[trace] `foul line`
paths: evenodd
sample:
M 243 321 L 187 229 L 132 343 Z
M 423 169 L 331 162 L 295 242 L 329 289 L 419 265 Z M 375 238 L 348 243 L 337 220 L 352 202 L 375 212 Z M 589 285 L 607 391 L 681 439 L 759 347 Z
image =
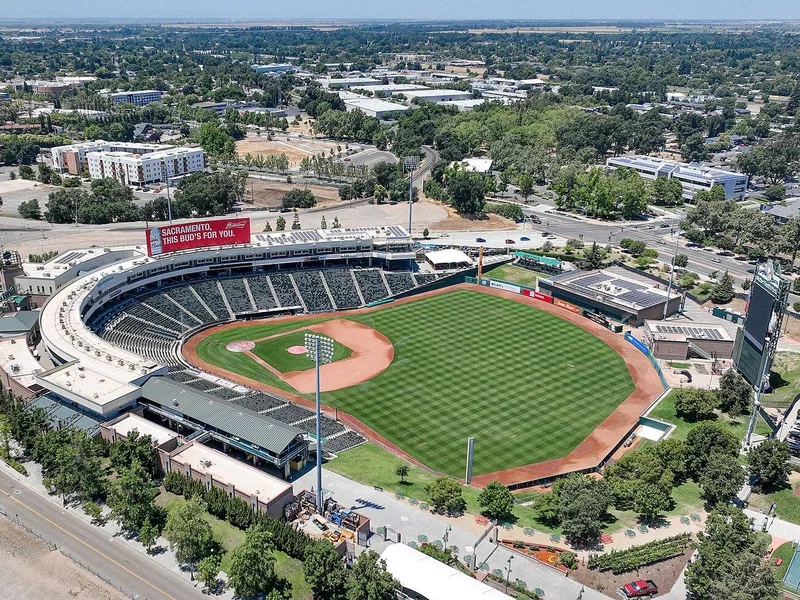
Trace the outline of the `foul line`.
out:
M 0 491 L 11 500 L 17 503 L 29 511 L 72 538 L 139 580 L 171 600 L 178 600 L 172 596 L 139 575 L 118 562 L 90 544 L 64 528 L 15 497 L 0 487 Z

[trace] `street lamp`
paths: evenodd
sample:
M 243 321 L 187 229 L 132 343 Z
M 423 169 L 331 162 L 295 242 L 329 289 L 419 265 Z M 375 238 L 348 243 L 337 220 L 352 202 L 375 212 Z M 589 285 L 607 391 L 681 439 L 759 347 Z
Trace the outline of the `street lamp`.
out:
M 320 379 L 320 365 L 332 362 L 334 347 L 334 341 L 330 338 L 310 333 L 304 335 L 304 345 L 307 357 L 315 360 L 316 384 L 316 441 L 317 483 L 316 498 L 317 512 L 323 514 L 322 479 L 322 457 L 321 424 Z
M 507 564 L 507 572 L 505 588 L 505 592 L 507 595 L 509 584 L 510 574 L 512 570 L 511 568 L 511 564 L 514 557 L 512 554 L 508 559 Z
M 162 175 L 162 179 L 166 182 L 167 193 L 168 211 L 168 216 L 170 225 L 172 225 L 173 220 L 172 215 L 172 211 L 170 193 L 170 184 L 169 177 L 167 172 L 166 165 L 164 161 L 162 161 L 161 166 Z
M 408 231 L 410 236 L 412 229 L 412 218 L 413 196 L 413 171 L 419 166 L 420 160 L 419 155 L 404 158 L 403 162 L 404 170 L 409 172 L 409 208 Z
M 686 215 L 681 211 L 677 211 L 677 215 L 679 218 L 678 227 L 678 231 L 676 236 L 674 253 L 671 265 L 670 276 L 667 291 L 667 295 L 664 307 L 663 315 L 663 319 L 666 320 L 667 316 L 671 290 L 673 283 L 676 262 L 683 222 Z

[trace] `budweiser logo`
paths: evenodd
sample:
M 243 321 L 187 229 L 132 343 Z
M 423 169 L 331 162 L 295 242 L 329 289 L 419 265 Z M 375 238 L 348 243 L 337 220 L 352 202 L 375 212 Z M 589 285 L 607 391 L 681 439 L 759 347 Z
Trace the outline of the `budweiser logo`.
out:
M 246 221 L 242 220 L 240 221 L 232 221 L 227 223 L 226 228 L 227 229 L 241 229 L 245 227 L 246 223 Z

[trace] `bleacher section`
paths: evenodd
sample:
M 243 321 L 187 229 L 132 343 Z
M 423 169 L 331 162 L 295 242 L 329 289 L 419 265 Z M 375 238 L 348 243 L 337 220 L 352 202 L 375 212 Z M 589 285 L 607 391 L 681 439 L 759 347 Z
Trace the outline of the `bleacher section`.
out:
M 370 269 L 368 270 L 355 270 L 354 274 L 362 293 L 363 298 L 367 304 L 387 298 L 390 294 L 378 270 Z
M 211 281 L 206 281 L 192 284 L 191 286 L 197 294 L 214 314 L 217 320 L 230 320 L 229 312 L 220 293 L 215 280 Z
M 230 307 L 235 314 L 244 313 L 250 313 L 254 311 L 254 307 L 251 303 L 242 278 L 236 279 L 221 279 L 220 283 L 227 297 Z
M 361 301 L 353 279 L 349 270 L 334 269 L 321 272 L 327 283 L 329 289 L 338 309 L 358 308 L 361 304 Z
M 328 312 L 334 310 L 321 278 L 321 273 L 318 271 L 295 271 L 292 276 L 302 297 L 308 312 Z
M 285 274 L 273 274 L 268 277 L 273 285 L 277 299 L 282 307 L 295 307 L 301 305 L 293 286 L 289 275 Z
M 410 273 L 399 273 L 385 272 L 384 276 L 391 289 L 391 295 L 396 295 L 409 290 L 416 286 Z
M 249 286 L 256 305 L 257 310 L 265 310 L 277 308 L 277 304 L 272 291 L 269 286 L 269 277 L 262 275 L 247 279 Z
M 205 324 L 213 322 L 217 320 L 215 316 L 210 313 L 199 301 L 189 287 L 178 287 L 170 290 L 165 294 L 169 297 L 189 313 L 195 317 L 201 324 Z

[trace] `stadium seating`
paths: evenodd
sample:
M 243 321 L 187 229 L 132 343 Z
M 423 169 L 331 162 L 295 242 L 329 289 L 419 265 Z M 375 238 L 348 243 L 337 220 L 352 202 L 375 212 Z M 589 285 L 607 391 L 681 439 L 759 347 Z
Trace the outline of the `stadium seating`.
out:
M 216 281 L 205 281 L 203 282 L 195 283 L 190 286 L 194 289 L 197 294 L 214 314 L 217 320 L 229 320 L 231 316 L 219 291 Z
M 363 297 L 367 304 L 387 298 L 390 294 L 381 276 L 380 272 L 376 269 L 367 269 L 363 270 L 355 270 L 354 273 Z
M 171 288 L 166 294 L 191 314 L 202 324 L 206 324 L 217 320 L 215 316 L 208 311 L 199 301 L 197 298 L 187 286 Z
M 229 306 L 234 313 L 249 313 L 255 310 L 251 302 L 242 278 L 233 278 L 231 279 L 221 279 L 220 284 L 227 298 Z
M 323 284 L 320 271 L 295 271 L 292 276 L 300 292 L 308 312 L 326 312 L 334 310 L 330 298 Z
M 258 310 L 264 310 L 277 308 L 277 304 L 272 291 L 269 286 L 269 277 L 264 275 L 258 275 L 247 280 L 253 297 Z
M 418 286 L 423 286 L 432 283 L 438 279 L 437 275 L 433 273 L 414 273 L 413 277 L 416 281 Z
M 263 413 L 286 405 L 287 402 L 261 392 L 254 393 L 231 400 L 236 404 L 255 411 Z M 267 414 L 272 417 L 271 413 Z
M 270 275 L 269 278 L 272 283 L 275 290 L 275 294 L 282 307 L 296 307 L 302 305 L 296 293 L 290 277 L 286 274 L 279 273 Z
M 404 273 L 406 272 L 399 273 L 385 272 L 384 274 L 385 278 L 389 285 L 391 293 L 393 296 L 411 289 L 415 286 L 414 282 L 410 273 Z
M 362 303 L 357 290 L 350 270 L 338 269 L 331 269 L 322 272 L 337 308 L 342 309 L 355 308 L 359 307 Z

